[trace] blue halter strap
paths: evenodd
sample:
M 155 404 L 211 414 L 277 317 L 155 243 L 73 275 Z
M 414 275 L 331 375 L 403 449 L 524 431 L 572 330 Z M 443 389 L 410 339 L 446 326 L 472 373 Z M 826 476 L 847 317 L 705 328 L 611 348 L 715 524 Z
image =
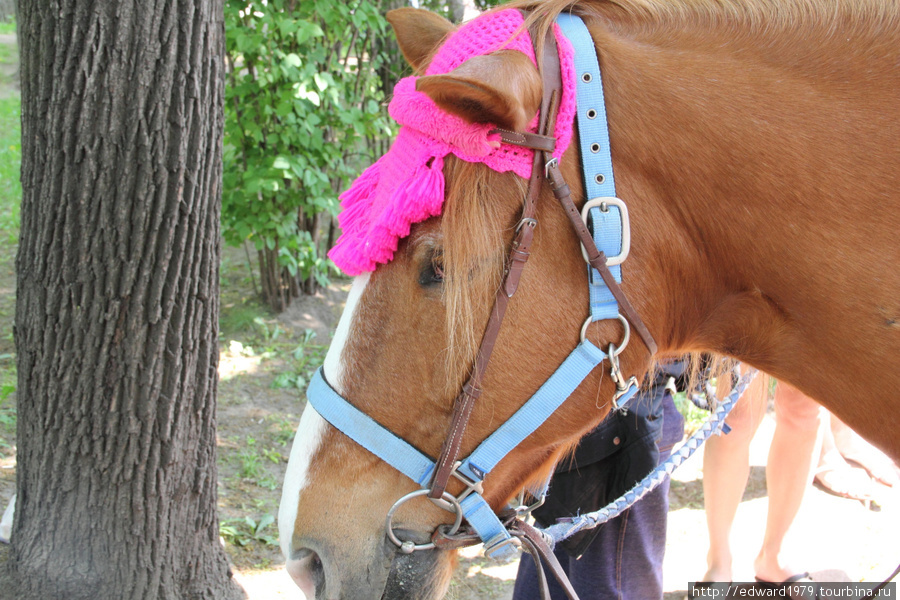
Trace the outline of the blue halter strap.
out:
M 626 382 L 618 372 L 618 354 L 627 342 L 628 323 L 619 315 L 617 302 L 597 272 L 589 268 L 590 316 L 582 331 L 582 340 L 538 391 L 511 417 L 456 466 L 454 475 L 465 483 L 467 489 L 451 503 L 483 541 L 486 555 L 498 558 L 515 553 L 512 535 L 483 498 L 482 481 L 501 460 L 545 421 L 604 359 L 609 359 L 611 374 L 618 387 L 614 405 L 620 407 L 637 393 L 638 387 L 634 376 Z M 613 258 L 609 260 L 616 281 L 621 282 L 621 263 L 627 255 L 629 242 L 627 209 L 622 201 L 616 198 L 600 71 L 593 43 L 582 20 L 572 14 L 559 15 L 558 23 L 574 47 L 577 88 L 578 125 L 585 184 L 589 199 L 584 217 L 592 231 L 597 248 Z M 307 393 L 309 401 L 321 416 L 349 437 L 424 488 L 432 477 L 435 469 L 435 461 L 359 410 L 342 397 L 326 382 L 320 369 L 314 375 Z M 626 329 L 626 337 L 618 348 L 611 344 L 605 352 L 586 339 L 585 330 L 592 321 L 618 318 Z M 400 550 L 409 551 L 422 547 L 404 543 Z

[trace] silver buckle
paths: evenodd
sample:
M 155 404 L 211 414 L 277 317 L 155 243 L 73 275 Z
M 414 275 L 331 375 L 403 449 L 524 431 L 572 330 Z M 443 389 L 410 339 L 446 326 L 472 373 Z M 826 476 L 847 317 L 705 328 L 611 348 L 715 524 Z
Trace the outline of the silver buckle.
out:
M 538 223 L 536 219 L 524 217 L 519 222 L 516 227 L 516 234 L 521 230 L 523 226 L 529 226 L 535 228 Z
M 631 376 L 624 384 L 622 389 L 618 391 L 614 394 L 613 399 L 614 410 L 624 409 L 620 403 L 620 399 L 633 387 L 638 387 L 638 382 L 635 376 Z
M 599 197 L 589 200 L 582 209 L 582 219 L 587 226 L 590 209 L 598 208 L 602 211 L 606 213 L 611 205 L 619 208 L 622 226 L 622 245 L 620 253 L 615 256 L 606 256 L 606 266 L 614 266 L 623 263 L 629 255 L 630 251 L 631 238 L 630 233 L 630 220 L 626 204 L 621 199 L 614 197 Z M 583 244 L 581 246 L 583 256 L 585 261 L 589 262 L 588 254 Z
M 466 488 L 458 496 L 454 497 L 455 505 L 459 505 L 465 498 L 473 493 L 483 495 L 484 490 L 483 485 L 483 481 L 475 481 L 460 473 L 458 469 L 461 465 L 463 461 L 456 461 L 450 474 L 462 483 Z M 454 512 L 455 508 L 452 504 L 442 499 L 429 498 L 435 505 L 450 512 Z M 450 495 L 446 491 L 445 494 Z
M 545 163 L 544 172 L 545 170 L 545 178 L 550 178 L 549 172 L 551 168 L 559 167 L 558 166 L 559 163 L 558 158 L 554 157 Z
M 546 490 L 537 499 L 533 496 L 531 497 L 535 499 L 535 502 L 529 505 L 525 505 L 525 497 L 527 492 L 523 488 L 516 498 L 516 503 L 517 505 L 514 509 L 518 518 L 525 518 L 532 512 L 544 504 L 546 497 Z

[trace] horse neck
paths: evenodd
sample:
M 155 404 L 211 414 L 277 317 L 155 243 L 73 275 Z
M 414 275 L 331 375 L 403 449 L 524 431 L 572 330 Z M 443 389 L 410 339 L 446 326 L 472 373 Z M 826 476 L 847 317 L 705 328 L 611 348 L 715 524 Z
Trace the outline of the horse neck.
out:
M 894 233 L 900 225 L 897 196 L 900 155 L 896 110 L 899 89 L 897 32 L 878 44 L 869 39 L 869 55 L 846 47 L 839 53 L 831 42 L 810 50 L 811 31 L 805 40 L 764 40 L 686 31 L 677 38 L 658 39 L 598 21 L 592 25 L 604 71 L 613 155 L 619 192 L 632 206 L 633 247 L 646 311 L 665 351 L 703 350 L 732 355 L 790 382 L 828 406 L 860 392 L 851 386 L 857 378 L 881 379 L 883 392 L 860 402 L 897 404 L 898 371 L 892 363 L 900 351 L 900 277 L 894 267 L 900 259 Z M 807 57 L 825 51 L 817 61 Z

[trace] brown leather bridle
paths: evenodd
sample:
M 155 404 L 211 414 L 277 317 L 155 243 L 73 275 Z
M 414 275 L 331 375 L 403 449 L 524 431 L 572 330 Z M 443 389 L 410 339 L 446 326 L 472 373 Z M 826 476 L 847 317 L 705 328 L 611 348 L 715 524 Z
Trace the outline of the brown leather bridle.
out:
M 640 335 L 651 355 L 657 352 L 656 342 L 608 268 L 605 254 L 597 248 L 591 235 L 571 197 L 571 192 L 563 177 L 557 160 L 551 155 L 556 143 L 552 133 L 557 115 L 562 86 L 559 60 L 554 37 L 549 29 L 538 48 L 537 31 L 531 30 L 536 55 L 541 61 L 540 71 L 543 84 L 543 92 L 537 134 L 497 130 L 503 142 L 535 150 L 531 175 L 522 213 L 511 248 L 503 281 L 497 292 L 492 310 L 469 378 L 455 400 L 450 429 L 442 447 L 428 496 L 434 499 L 440 499 L 447 486 L 460 452 L 462 440 L 475 403 L 482 392 L 481 385 L 491 357 L 509 301 L 516 291 L 525 265 L 528 259 L 537 221 L 535 215 L 543 179 L 548 179 L 552 190 L 568 217 L 578 238 L 587 252 L 589 264 L 600 273 L 603 280 L 618 302 L 623 315 Z
M 530 31 L 538 59 L 543 88 L 539 117 L 538 133 L 497 130 L 503 142 L 535 150 L 532 170 L 520 220 L 511 247 L 502 283 L 497 292 L 492 310 L 470 376 L 455 400 L 449 432 L 442 446 L 427 496 L 437 501 L 443 497 L 450 479 L 457 467 L 463 438 L 474 406 L 482 392 L 481 388 L 509 301 L 516 291 L 525 265 L 528 259 L 536 225 L 536 208 L 544 178 L 549 181 L 550 187 L 569 219 L 577 236 L 587 253 L 588 264 L 599 272 L 604 282 L 618 302 L 621 313 L 639 334 L 651 355 L 657 352 L 657 344 L 608 268 L 606 255 L 599 250 L 571 197 L 571 192 L 562 175 L 558 162 L 552 155 L 557 143 L 552 134 L 558 113 L 562 89 L 561 72 L 556 42 L 550 27 L 542 37 L 533 26 Z M 510 513 L 505 522 L 511 534 L 524 542 L 537 563 L 543 598 L 550 598 L 546 580 L 539 562 L 542 557 L 572 600 L 578 599 L 547 542 L 540 532 Z M 448 536 L 443 528 L 438 528 L 431 539 L 438 548 L 456 548 L 475 544 L 481 541 L 472 531 Z

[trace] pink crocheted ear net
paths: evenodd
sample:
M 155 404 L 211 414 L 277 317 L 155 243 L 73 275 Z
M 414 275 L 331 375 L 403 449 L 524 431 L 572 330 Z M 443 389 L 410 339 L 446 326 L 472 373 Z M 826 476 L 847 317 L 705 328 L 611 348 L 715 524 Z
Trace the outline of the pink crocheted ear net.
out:
M 498 172 L 512 171 L 523 178 L 530 177 L 533 150 L 505 144 L 497 145 L 500 137 L 489 133 L 497 127 L 490 124 L 472 124 L 439 108 L 426 94 L 416 91 L 416 77 L 407 77 L 397 83 L 389 107 L 390 116 L 402 126 L 389 151 L 365 171 L 340 198 L 342 210 L 338 218 L 342 234 L 328 255 L 346 274 L 354 275 L 373 270 L 379 265 L 391 261 L 400 239 L 409 235 L 411 225 L 441 213 L 444 199 L 443 157 L 450 153 L 467 162 L 480 162 Z M 426 71 L 426 75 L 449 73 L 470 58 L 501 50 L 518 50 L 535 62 L 533 46 L 528 31 L 521 28 L 525 19 L 518 10 L 508 9 L 485 14 L 465 24 L 451 35 L 435 55 Z M 571 142 L 575 105 L 575 79 L 572 46 L 554 24 L 562 69 L 563 92 L 554 133 L 558 141 L 553 155 L 560 158 Z M 537 115 L 528 128 L 536 132 Z

